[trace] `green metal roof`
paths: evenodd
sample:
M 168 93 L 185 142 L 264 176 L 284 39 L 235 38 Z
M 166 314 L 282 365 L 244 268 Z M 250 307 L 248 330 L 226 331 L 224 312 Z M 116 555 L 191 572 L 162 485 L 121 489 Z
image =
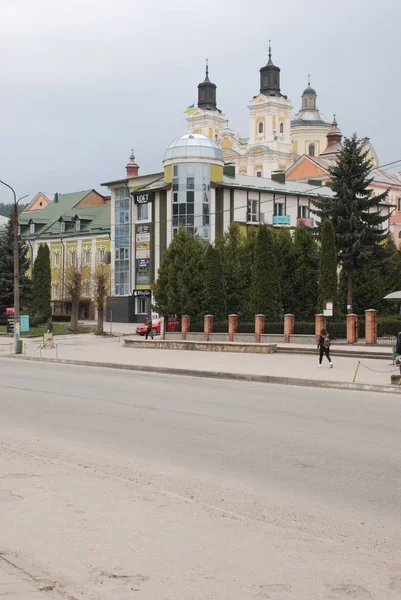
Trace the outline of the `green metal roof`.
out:
M 231 177 L 224 175 L 223 187 L 246 189 L 273 192 L 277 192 L 287 194 L 311 196 L 320 196 L 331 197 L 335 194 L 328 186 L 312 186 L 308 184 L 295 181 L 286 181 L 282 183 L 269 178 L 265 178 L 243 175 L 238 175 Z

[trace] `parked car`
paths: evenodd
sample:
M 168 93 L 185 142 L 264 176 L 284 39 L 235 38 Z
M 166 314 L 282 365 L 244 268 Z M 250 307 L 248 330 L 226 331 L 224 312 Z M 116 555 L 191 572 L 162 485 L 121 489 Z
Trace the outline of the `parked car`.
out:
M 180 327 L 180 321 L 176 319 L 169 319 L 167 323 L 166 331 L 170 332 L 173 331 L 178 331 Z M 160 318 L 153 318 L 152 321 L 152 325 L 153 335 L 157 335 L 160 334 L 161 320 Z M 136 334 L 143 336 L 146 334 L 147 327 L 146 323 L 139 325 L 136 329 Z

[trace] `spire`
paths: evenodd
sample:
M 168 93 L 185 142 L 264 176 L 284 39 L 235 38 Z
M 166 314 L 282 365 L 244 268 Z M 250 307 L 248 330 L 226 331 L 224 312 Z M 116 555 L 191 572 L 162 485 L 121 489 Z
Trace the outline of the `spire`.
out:
M 280 68 L 274 65 L 272 58 L 271 41 L 269 38 L 269 45 L 268 62 L 265 66 L 260 69 L 260 92 L 266 96 L 281 96 L 280 89 Z
M 308 87 L 310 87 L 310 74 L 308 74 Z
M 131 153 L 128 164 L 126 166 L 126 173 L 128 178 L 131 177 L 137 177 L 138 175 L 139 170 L 139 166 L 136 162 L 134 153 L 132 148 Z
M 216 96 L 216 92 L 217 86 L 209 80 L 209 61 L 206 57 L 206 62 L 205 77 L 204 81 L 198 85 L 198 107 L 205 110 L 217 110 Z
M 317 110 L 316 102 L 317 94 L 315 90 L 311 86 L 311 76 L 312 75 L 308 74 L 308 85 L 305 89 L 302 94 L 302 110 Z
M 342 147 L 341 142 L 342 138 L 342 134 L 338 127 L 338 124 L 336 120 L 336 115 L 334 114 L 331 128 L 326 137 L 328 142 L 325 150 L 319 156 L 328 159 L 336 159 L 338 154 L 341 150 Z

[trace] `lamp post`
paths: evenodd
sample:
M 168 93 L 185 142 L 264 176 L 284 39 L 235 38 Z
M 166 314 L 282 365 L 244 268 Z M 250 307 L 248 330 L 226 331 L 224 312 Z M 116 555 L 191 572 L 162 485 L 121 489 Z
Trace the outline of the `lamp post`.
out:
M 5 182 L 0 180 L 0 182 L 11 190 L 13 194 L 13 215 L 12 219 L 13 231 L 14 279 L 14 352 L 17 353 L 17 345 L 19 334 L 20 312 L 20 299 L 19 278 L 20 277 L 19 268 L 18 221 L 18 204 L 22 199 L 26 198 L 28 194 L 22 197 L 17 200 L 16 193 L 14 189 L 10 185 Z

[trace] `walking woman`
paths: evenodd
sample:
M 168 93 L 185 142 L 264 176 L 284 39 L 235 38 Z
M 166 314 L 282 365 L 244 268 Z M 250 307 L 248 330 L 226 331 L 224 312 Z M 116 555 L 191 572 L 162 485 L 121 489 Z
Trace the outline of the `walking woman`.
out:
M 330 357 L 330 340 L 329 335 L 326 329 L 322 327 L 318 341 L 319 359 L 318 367 L 321 367 L 323 356 L 324 354 L 329 362 L 329 367 L 332 368 L 333 364 Z

